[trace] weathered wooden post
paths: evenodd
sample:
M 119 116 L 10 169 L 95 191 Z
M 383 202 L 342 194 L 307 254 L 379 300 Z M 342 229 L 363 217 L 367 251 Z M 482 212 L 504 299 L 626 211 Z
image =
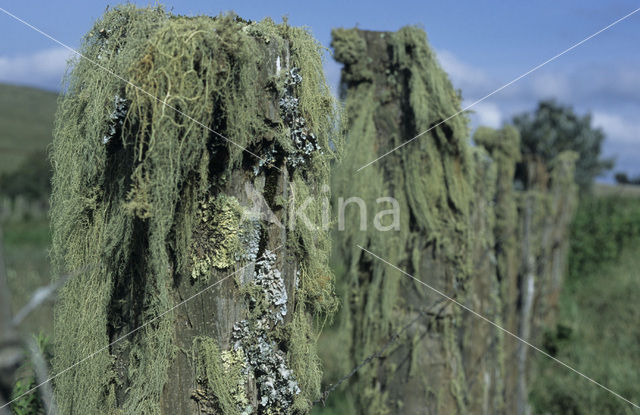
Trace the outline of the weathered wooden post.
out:
M 569 238 L 569 225 L 573 216 L 577 200 L 577 187 L 574 180 L 574 169 L 577 153 L 567 151 L 557 155 L 548 169 L 542 161 L 534 158 L 524 158 L 520 167 L 525 171 L 523 189 L 518 194 L 518 237 L 520 253 L 517 312 L 518 335 L 530 343 L 542 344 L 542 328 L 551 326 L 555 313 L 555 309 L 565 273 Z M 507 393 L 508 412 L 523 415 L 531 413 L 528 402 L 530 370 L 530 348 L 523 343 L 518 343 L 506 364 L 511 367 L 513 381 Z
M 339 197 L 361 197 L 367 205 L 368 227 L 362 231 L 357 227 L 360 213 L 356 207 L 346 207 L 346 229 L 337 232 L 336 263 L 347 267 L 338 277 L 344 294 L 339 323 L 349 334 L 352 366 L 382 347 L 407 322 L 416 320 L 385 353 L 360 370 L 351 382 L 359 413 L 375 414 L 462 413 L 467 411 L 465 375 L 458 341 L 461 324 L 461 311 L 450 304 L 443 308 L 441 297 L 361 250 L 356 244 L 368 249 L 441 291 L 454 296 L 463 294 L 471 272 L 471 223 L 470 219 L 472 160 L 468 144 L 467 118 L 459 116 L 437 125 L 460 110 L 460 99 L 427 43 L 425 33 L 418 28 L 406 27 L 395 33 L 339 29 L 332 34 L 336 60 L 343 62 L 342 85 L 346 102 L 348 132 L 343 161 L 333 181 L 333 195 Z M 392 206 L 377 204 L 377 198 L 394 197 L 399 210 L 399 226 L 384 230 L 374 226 L 372 219 L 378 210 Z M 417 140 L 391 153 L 355 174 L 355 170 L 431 127 L 435 127 Z M 393 217 L 381 218 L 382 225 L 389 227 Z
M 495 175 L 492 186 L 484 186 L 476 188 L 476 194 L 483 195 L 493 207 L 489 221 L 492 226 L 487 235 L 491 237 L 488 245 L 480 249 L 482 257 L 489 258 L 494 268 L 488 272 L 479 272 L 472 282 L 481 285 L 493 282 L 497 287 L 488 292 L 478 293 L 472 288 L 471 297 L 477 299 L 476 303 L 471 300 L 470 305 L 512 333 L 517 334 L 519 327 L 519 287 L 518 278 L 521 254 L 518 242 L 518 193 L 514 184 L 516 165 L 521 160 L 519 132 L 509 125 L 497 130 L 485 127 L 478 127 L 473 137 L 477 149 L 484 149 L 490 157 L 495 170 Z M 475 404 L 476 412 L 486 414 L 500 414 L 511 413 L 507 409 L 515 394 L 514 390 L 516 369 L 513 358 L 519 344 L 516 340 L 500 331 L 492 328 L 487 332 L 488 326 L 484 326 L 494 361 L 477 359 L 485 363 L 481 370 L 475 370 L 475 366 L 467 369 L 469 382 L 475 390 Z M 468 327 L 471 332 L 464 347 L 473 355 L 483 351 L 475 347 L 475 331 L 480 330 L 475 316 L 469 316 Z M 480 305 L 488 300 L 497 306 L 498 310 L 491 312 Z
M 513 180 L 520 159 L 519 136 L 512 126 L 497 130 L 482 128 L 475 133 L 476 149 L 469 146 L 466 116 L 460 113 L 460 99 L 426 42 L 423 30 L 406 27 L 395 33 L 340 29 L 332 33 L 336 59 L 343 63 L 342 87 L 346 108 L 348 132 L 342 164 L 334 174 L 333 189 L 337 210 L 345 209 L 346 229 L 336 232 L 336 266 L 343 305 L 336 330 L 352 353 L 341 365 L 354 366 L 372 356 L 377 356 L 357 372 L 350 384 L 358 413 L 447 414 L 451 413 L 496 414 L 525 413 L 527 405 L 528 346 L 445 300 L 439 295 L 405 276 L 357 246 L 362 246 L 528 342 L 539 343 L 541 322 L 548 317 L 560 287 L 566 254 L 567 229 L 575 198 L 572 155 L 562 153 L 551 173 L 526 160 L 520 164 L 539 175 L 519 187 Z M 395 198 L 400 216 L 397 227 L 388 226 L 382 231 L 372 224 L 379 198 Z M 347 197 L 362 197 L 365 209 L 347 205 Z M 357 226 L 363 214 L 369 219 L 365 230 Z
M 52 154 L 54 169 L 52 205 L 53 255 L 57 272 L 91 266 L 90 271 L 68 282 L 57 305 L 55 320 L 55 388 L 62 413 L 225 413 L 306 413 L 319 394 L 321 371 L 315 348 L 316 320 L 332 312 L 336 305 L 327 260 L 329 241 L 321 223 L 322 192 L 328 176 L 335 107 L 323 77 L 319 45 L 305 30 L 270 21 L 248 22 L 234 16 L 194 17 L 171 16 L 161 9 L 139 9 L 127 6 L 108 11 L 87 35 L 81 51 L 86 58 L 74 62 L 59 108 Z

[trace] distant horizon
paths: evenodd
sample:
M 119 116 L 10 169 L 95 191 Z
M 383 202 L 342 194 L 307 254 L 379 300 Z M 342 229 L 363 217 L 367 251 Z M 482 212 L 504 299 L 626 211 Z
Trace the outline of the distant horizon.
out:
M 52 93 L 58 95 L 60 92 L 54 88 L 49 88 L 45 86 L 37 86 L 26 84 L 18 83 L 14 83 L 4 82 L 0 81 L 0 85 L 11 86 L 19 87 L 24 88 L 29 88 Z

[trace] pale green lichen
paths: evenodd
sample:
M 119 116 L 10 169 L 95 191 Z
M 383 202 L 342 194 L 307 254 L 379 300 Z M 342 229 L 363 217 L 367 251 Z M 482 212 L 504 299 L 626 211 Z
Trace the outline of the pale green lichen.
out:
M 370 58 L 366 55 L 367 49 L 367 45 L 365 39 L 353 30 L 338 28 L 332 31 L 332 46 L 334 49 L 334 58 L 339 62 L 357 69 L 343 72 L 341 82 L 348 82 L 369 81 L 373 79 L 373 71 L 368 66 Z
M 244 408 L 245 412 L 249 413 L 252 408 L 250 406 L 247 398 L 246 381 L 247 377 L 246 374 L 247 370 L 246 357 L 242 349 L 233 349 L 229 350 L 221 351 L 221 358 L 225 374 L 229 376 L 230 383 L 235 380 L 236 387 L 232 393 L 232 397 L 237 407 Z
M 310 223 L 306 223 L 301 215 L 289 217 L 291 230 L 289 239 L 291 246 L 303 260 L 300 265 L 298 280 L 298 301 L 305 309 L 310 311 L 316 316 L 326 316 L 331 315 L 337 310 L 338 302 L 334 294 L 334 277 L 330 268 L 325 265 L 329 262 L 331 242 L 329 238 L 329 231 L 323 225 L 323 207 L 321 198 L 312 196 L 319 194 L 319 189 L 311 189 L 301 177 L 294 179 L 291 185 L 291 196 L 289 202 L 292 213 L 299 211 L 303 202 L 307 208 L 303 212 Z
M 244 250 L 242 241 L 247 239 L 242 233 L 248 228 L 243 225 L 243 210 L 236 198 L 223 195 L 217 197 L 209 196 L 206 201 L 200 203 L 196 218 L 196 226 L 192 234 L 191 255 L 191 277 L 195 279 L 208 276 L 213 268 L 222 269 L 228 268 L 236 263 L 238 254 Z
M 56 379 L 56 391 L 61 413 L 159 413 L 163 391 L 168 379 L 167 369 L 175 356 L 174 321 L 162 317 L 112 347 L 108 346 L 116 337 L 137 328 L 136 323 L 148 322 L 175 305 L 173 288 L 176 280 L 192 275 L 190 266 L 208 255 L 209 259 L 194 267 L 198 279 L 212 269 L 230 267 L 258 253 L 255 249 L 237 253 L 235 249 L 255 242 L 255 223 L 247 226 L 253 233 L 243 233 L 233 209 L 221 211 L 226 228 L 206 255 L 192 257 L 195 230 L 199 224 L 199 202 L 228 188 L 232 173 L 245 170 L 249 175 L 257 158 L 241 148 L 266 158 L 262 151 L 275 140 L 280 157 L 286 157 L 293 144 L 283 121 L 265 116 L 277 93 L 278 80 L 264 80 L 265 44 L 290 51 L 290 66 L 298 68 L 303 81 L 291 90 L 300 99 L 298 110 L 322 151 L 313 151 L 303 164 L 289 170 L 289 177 L 310 194 L 318 194 L 326 181 L 332 146 L 340 141 L 335 137 L 336 110 L 322 73 L 321 47 L 306 30 L 270 21 L 247 22 L 233 16 L 197 17 L 172 16 L 161 8 L 139 9 L 130 5 L 110 9 L 94 26 L 81 47 L 82 55 L 132 82 L 126 84 L 108 72 L 97 70 L 90 60 L 78 59 L 72 64 L 59 105 L 52 149 L 54 170 L 52 199 L 53 259 L 57 275 L 88 267 L 87 271 L 69 281 L 61 292 L 55 319 L 56 332 L 55 371 L 67 370 Z M 319 316 L 330 311 L 332 278 L 326 262 L 328 245 L 325 233 L 300 237 L 299 233 L 287 232 L 288 253 L 302 268 L 300 301 L 295 303 L 293 312 Z M 305 294 L 305 287 L 313 287 L 322 275 L 325 304 L 314 308 L 314 289 Z M 99 351 L 88 364 L 74 366 L 78 358 Z M 268 187 L 264 194 L 268 201 L 276 191 Z M 311 346 L 300 351 L 305 357 L 314 351 Z M 117 98 L 126 100 L 126 116 L 122 106 Z
M 464 368 L 459 346 L 456 332 L 459 328 L 461 317 L 463 310 L 458 308 L 453 311 L 453 315 L 449 318 L 444 319 L 443 324 L 443 328 L 445 355 L 451 370 L 450 378 L 449 391 L 456 405 L 456 413 L 464 414 L 468 413 L 467 406 L 465 399 L 467 395 L 467 382 L 465 376 Z
M 247 398 L 247 373 L 248 369 L 245 355 L 242 349 L 220 350 L 215 341 L 209 338 L 199 337 L 194 340 L 194 352 L 193 359 L 195 363 L 197 380 L 205 388 L 201 390 L 196 390 L 191 397 L 201 405 L 206 406 L 226 414 L 250 414 L 253 410 Z
M 316 335 L 310 318 L 300 309 L 293 315 L 293 320 L 290 324 L 291 333 L 288 342 L 288 358 L 291 368 L 296 374 L 296 378 L 302 392 L 296 395 L 292 404 L 292 412 L 297 413 L 308 413 L 312 408 L 311 402 L 321 395 L 322 364 L 317 354 Z

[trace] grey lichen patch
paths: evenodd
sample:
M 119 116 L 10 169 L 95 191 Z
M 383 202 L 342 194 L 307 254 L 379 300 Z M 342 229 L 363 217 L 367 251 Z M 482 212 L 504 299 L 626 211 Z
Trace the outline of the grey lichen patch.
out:
M 213 339 L 198 338 L 193 346 L 199 357 L 198 381 L 199 387 L 192 396 L 201 409 L 214 411 L 218 409 L 226 413 L 251 414 L 256 410 L 249 405 L 247 383 L 250 377 L 254 377 L 257 385 L 260 413 L 270 414 L 289 413 L 295 398 L 301 391 L 292 369 L 288 366 L 286 353 L 279 348 L 278 343 L 273 337 L 274 329 L 284 326 L 284 318 L 287 314 L 287 302 L 288 298 L 283 276 L 275 266 L 277 255 L 267 250 L 261 259 L 256 262 L 254 275 L 250 284 L 244 290 L 248 297 L 251 316 L 234 324 L 232 332 L 232 349 L 223 351 L 219 351 Z M 243 246 L 248 255 L 253 255 L 252 249 L 246 250 L 246 246 L 257 242 L 259 237 L 259 224 L 248 220 L 237 223 L 235 234 L 239 246 Z M 233 217 L 242 220 L 241 216 L 235 217 L 237 212 L 235 199 L 225 197 L 223 202 L 218 199 L 202 204 L 205 209 L 213 208 L 217 213 L 213 216 L 226 218 L 225 223 L 233 222 Z
M 293 372 L 287 365 L 285 352 L 279 350 L 275 341 L 270 339 L 267 330 L 258 325 L 252 325 L 249 320 L 242 320 L 235 325 L 233 331 L 233 337 L 236 341 L 234 346 L 235 350 L 243 350 L 247 357 L 247 362 L 256 376 L 256 383 L 259 389 L 259 406 L 263 409 L 263 413 L 272 414 L 287 413 L 293 402 L 296 395 L 301 392 Z
M 262 288 L 262 292 L 264 296 L 264 300 L 269 309 L 262 317 L 272 325 L 283 322 L 284 317 L 287 313 L 287 294 L 283 278 L 280 271 L 272 266 L 277 258 L 272 252 L 267 252 L 262 260 L 258 261 L 256 265 L 257 266 L 255 278 L 255 284 Z M 256 301 L 256 299 L 251 300 Z
M 263 153 L 261 157 L 253 168 L 253 172 L 255 176 L 259 175 L 264 169 L 274 166 L 276 162 L 277 151 L 274 145 L 273 145 Z
M 304 164 L 306 159 L 315 151 L 321 151 L 316 135 L 308 130 L 306 119 L 301 115 L 299 105 L 299 100 L 295 95 L 295 87 L 303 82 L 302 76 L 300 74 L 298 68 L 292 68 L 286 75 L 283 89 L 279 104 L 284 121 L 289 130 L 291 142 L 294 148 L 287 160 L 289 165 L 293 167 Z
M 109 130 L 107 134 L 103 137 L 103 144 L 107 144 L 112 138 L 116 136 L 121 129 L 128 111 L 129 103 L 127 99 L 122 97 L 118 94 L 116 94 L 114 100 L 114 108 L 110 115 L 111 122 L 109 126 Z
M 287 139 L 280 140 L 276 145 L 275 141 L 263 154 L 263 157 L 254 165 L 253 171 L 256 176 L 267 167 L 274 165 L 279 151 L 284 151 L 286 155 L 286 161 L 289 166 L 294 168 L 306 164 L 315 152 L 323 154 L 318 138 L 310 129 L 308 121 L 303 115 L 299 95 L 297 89 L 302 87 L 303 79 L 298 67 L 294 67 L 281 76 L 279 74 L 278 87 L 280 116 L 284 124 L 284 135 Z
M 239 321 L 234 325 L 232 334 L 233 348 L 236 352 L 242 351 L 246 358 L 246 362 L 253 372 L 259 389 L 259 405 L 262 413 L 269 414 L 289 413 L 295 398 L 301 391 L 293 372 L 288 366 L 286 356 L 272 337 L 275 327 L 283 324 L 283 319 L 287 312 L 287 295 L 282 276 L 279 270 L 274 267 L 276 259 L 276 254 L 266 251 L 263 259 L 257 262 L 254 283 L 258 290 L 248 290 L 250 306 L 252 314 L 249 318 Z
M 255 261 L 257 258 L 261 233 L 261 223 L 256 217 L 245 217 L 241 224 L 240 240 L 241 248 L 235 255 L 235 259 L 239 261 Z

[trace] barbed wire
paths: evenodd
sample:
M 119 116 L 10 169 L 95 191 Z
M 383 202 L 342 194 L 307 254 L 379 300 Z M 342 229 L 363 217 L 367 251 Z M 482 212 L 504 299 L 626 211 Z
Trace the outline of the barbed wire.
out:
M 361 369 L 372 361 L 382 357 L 386 350 L 396 343 L 403 333 L 420 320 L 427 316 L 434 320 L 442 317 L 442 313 L 445 309 L 446 305 L 440 308 L 437 312 L 433 312 L 432 310 L 442 303 L 449 302 L 449 299 L 441 299 L 432 304 L 428 309 L 418 310 L 418 315 L 399 329 L 396 333 L 392 335 L 386 343 L 379 349 L 364 359 L 355 367 L 349 372 L 333 384 L 330 385 L 322 394 L 320 398 L 312 402 L 312 407 L 320 403 L 325 407 L 326 401 L 331 393 L 352 377 Z

